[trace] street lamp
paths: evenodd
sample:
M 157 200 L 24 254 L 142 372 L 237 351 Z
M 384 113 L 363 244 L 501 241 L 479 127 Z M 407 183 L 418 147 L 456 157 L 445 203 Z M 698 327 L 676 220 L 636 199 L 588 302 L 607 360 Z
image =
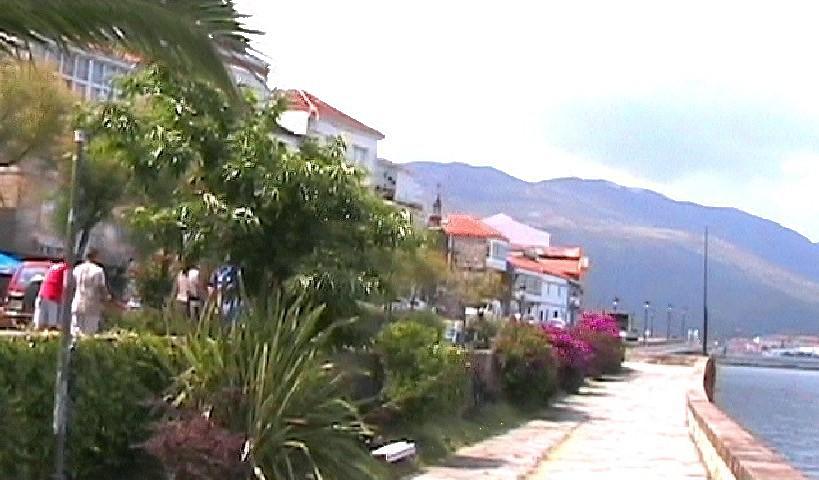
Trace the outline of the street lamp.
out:
M 648 314 L 650 306 L 650 302 L 645 300 L 644 305 L 644 330 L 643 334 L 644 344 L 647 343 L 647 339 L 650 333 L 649 326 L 649 321 Z
M 519 310 L 519 320 L 523 321 L 523 304 L 525 296 L 525 283 L 522 283 L 518 288 L 514 295 L 515 298 L 518 304 Z
M 616 313 L 617 313 L 617 309 L 619 302 L 619 298 L 615 296 L 612 302 L 613 312 Z
M 666 342 L 670 342 L 671 328 L 671 324 L 672 308 L 673 310 L 672 304 L 669 303 L 667 307 L 667 329 Z
M 688 310 L 687 307 L 684 307 L 682 312 L 681 323 L 681 339 L 683 339 L 683 341 L 687 343 L 688 339 L 688 337 L 686 329 L 686 323 Z
M 75 153 L 72 158 L 70 184 L 69 209 L 66 226 L 64 248 L 64 260 L 69 267 L 64 273 L 64 286 L 60 316 L 61 337 L 55 385 L 55 404 L 53 412 L 53 429 L 55 444 L 55 480 L 61 480 L 65 479 L 65 453 L 69 402 L 68 398 L 72 348 L 71 319 L 71 304 L 74 287 L 74 280 L 72 272 L 76 257 L 75 244 L 75 235 L 76 231 L 75 216 L 78 200 L 78 178 L 79 172 L 82 167 L 82 156 L 86 138 L 85 132 L 81 130 L 74 130 Z

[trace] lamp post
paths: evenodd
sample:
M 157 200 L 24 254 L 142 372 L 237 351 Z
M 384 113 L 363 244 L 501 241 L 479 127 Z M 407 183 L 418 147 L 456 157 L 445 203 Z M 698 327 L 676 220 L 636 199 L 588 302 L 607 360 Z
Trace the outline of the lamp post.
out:
M 673 310 L 672 304 L 669 303 L 667 307 L 667 329 L 666 342 L 670 342 L 671 328 L 671 324 L 672 308 Z
M 68 266 L 64 275 L 64 285 L 60 315 L 60 323 L 61 337 L 55 385 L 55 403 L 53 413 L 53 430 L 55 441 L 55 469 L 54 480 L 65 480 L 65 450 L 69 402 L 68 400 L 72 349 L 71 318 L 71 303 L 74 289 L 73 268 L 76 259 L 75 244 L 76 231 L 75 218 L 75 212 L 78 200 L 78 189 L 77 180 L 79 171 L 82 167 L 82 155 L 86 137 L 82 130 L 74 130 L 75 153 L 72 158 L 69 209 L 65 233 L 64 250 L 64 260 Z
M 687 307 L 684 307 L 682 312 L 681 323 L 681 339 L 685 342 L 687 343 L 688 339 L 686 328 L 686 323 L 688 310 Z
M 525 284 L 521 284 L 515 294 L 515 299 L 517 300 L 519 313 L 519 320 L 522 321 L 523 319 L 523 304 L 525 293 Z
M 615 296 L 612 302 L 613 312 L 613 313 L 617 313 L 617 310 L 619 302 L 619 298 Z
M 643 336 L 644 344 L 646 344 L 649 333 L 650 332 L 649 327 L 649 321 L 648 314 L 650 306 L 650 302 L 645 300 L 644 305 L 644 329 Z

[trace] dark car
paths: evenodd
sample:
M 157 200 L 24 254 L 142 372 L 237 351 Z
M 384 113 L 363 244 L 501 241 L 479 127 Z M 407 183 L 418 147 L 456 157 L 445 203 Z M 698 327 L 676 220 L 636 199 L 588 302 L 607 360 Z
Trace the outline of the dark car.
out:
M 33 261 L 29 260 L 21 263 L 14 272 L 8 285 L 3 303 L 4 304 L 3 313 L 5 323 L 14 326 L 29 323 L 33 317 L 34 305 L 40 284 L 52 262 L 39 260 Z

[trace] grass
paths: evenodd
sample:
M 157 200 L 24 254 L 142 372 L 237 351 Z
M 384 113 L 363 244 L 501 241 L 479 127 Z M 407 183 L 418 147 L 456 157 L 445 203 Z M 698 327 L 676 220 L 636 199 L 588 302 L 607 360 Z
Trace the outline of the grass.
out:
M 390 478 L 395 479 L 401 478 L 427 465 L 438 464 L 459 448 L 505 432 L 520 425 L 537 416 L 540 410 L 524 410 L 504 402 L 498 402 L 484 405 L 479 409 L 464 416 L 453 415 L 432 417 L 421 424 L 402 423 L 388 426 L 383 432 L 384 437 L 391 439 L 406 439 L 416 442 L 418 456 L 414 462 L 403 462 L 392 466 Z

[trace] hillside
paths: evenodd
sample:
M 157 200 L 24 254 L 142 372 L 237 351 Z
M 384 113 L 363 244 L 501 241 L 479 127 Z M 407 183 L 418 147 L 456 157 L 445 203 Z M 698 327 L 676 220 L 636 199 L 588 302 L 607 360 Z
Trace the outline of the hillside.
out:
M 531 225 L 551 231 L 554 244 L 580 244 L 591 258 L 592 268 L 586 282 L 586 306 L 592 308 L 609 306 L 613 297 L 618 295 L 624 308 L 637 312 L 642 320 L 642 304 L 645 299 L 662 308 L 656 312 L 655 329 L 666 327 L 666 304 L 689 308 L 688 324 L 701 323 L 703 228 L 708 224 L 711 234 L 710 310 L 714 331 L 726 335 L 784 332 L 819 333 L 819 247 L 803 236 L 778 224 L 735 209 L 707 207 L 688 202 L 678 202 L 652 191 L 623 187 L 607 181 L 565 178 L 533 183 L 523 181 L 495 169 L 457 164 L 420 163 L 406 164 L 429 198 L 433 198 L 437 183 L 441 185 L 445 211 L 474 213 L 482 216 L 503 212 Z

